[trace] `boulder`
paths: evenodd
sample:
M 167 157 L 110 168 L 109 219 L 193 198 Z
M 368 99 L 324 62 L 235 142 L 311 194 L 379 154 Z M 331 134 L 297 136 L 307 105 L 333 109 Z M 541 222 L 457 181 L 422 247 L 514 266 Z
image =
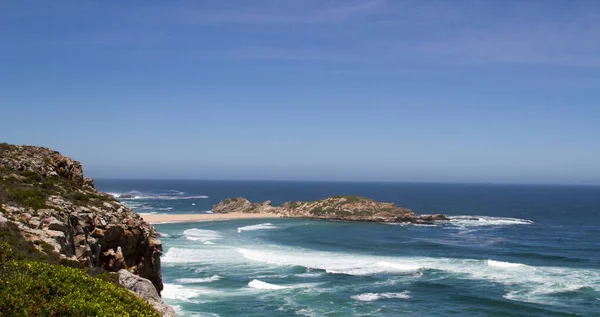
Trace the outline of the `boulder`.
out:
M 60 221 L 53 217 L 50 217 L 52 218 L 45 225 L 49 230 L 60 231 L 65 231 L 67 227 L 66 224 Z M 46 219 L 43 221 L 46 223 Z
M 153 306 L 156 311 L 163 317 L 175 317 L 176 313 L 173 308 L 165 304 L 153 285 L 149 280 L 133 274 L 126 270 L 123 269 L 118 272 L 118 281 L 120 285 L 132 292 L 137 296 L 149 304 Z

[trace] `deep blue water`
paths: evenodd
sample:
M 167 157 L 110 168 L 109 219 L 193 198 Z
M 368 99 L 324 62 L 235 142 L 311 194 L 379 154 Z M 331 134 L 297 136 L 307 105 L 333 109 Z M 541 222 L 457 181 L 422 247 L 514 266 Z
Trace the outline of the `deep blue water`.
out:
M 140 213 L 196 213 L 209 211 L 212 205 L 225 198 L 242 196 L 254 201 L 272 200 L 275 205 L 291 200 L 312 200 L 334 195 L 360 195 L 410 208 L 417 213 L 444 213 L 452 216 L 452 221 L 435 226 L 421 226 L 283 219 L 243 220 L 156 225 L 164 243 L 163 272 L 165 287 L 163 298 L 186 316 L 600 316 L 600 187 L 516 185 L 386 183 L 273 182 L 228 181 L 96 180 L 98 190 L 119 194 L 128 193 L 137 197 L 122 200 Z M 478 216 L 479 220 L 472 220 L 462 216 Z

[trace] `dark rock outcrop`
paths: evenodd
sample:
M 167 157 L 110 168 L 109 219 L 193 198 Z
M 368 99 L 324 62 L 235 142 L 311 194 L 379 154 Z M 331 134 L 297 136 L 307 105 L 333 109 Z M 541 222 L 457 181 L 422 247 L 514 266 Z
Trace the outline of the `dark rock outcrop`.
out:
M 275 207 L 271 205 L 271 201 L 267 201 L 263 203 L 253 203 L 244 198 L 229 198 L 222 201 L 212 207 L 213 213 L 270 213 L 277 214 L 284 217 L 325 219 L 334 220 L 376 222 L 411 223 L 426 224 L 432 224 L 438 221 L 449 220 L 446 216 L 441 214 L 433 215 L 416 215 L 409 209 L 397 206 L 392 203 L 382 202 L 377 202 L 368 198 L 356 196 L 336 196 L 314 201 L 304 202 L 300 201 L 294 202 L 287 202 L 280 206 Z
M 92 180 L 85 177 L 80 163 L 47 148 L 31 146 L 19 146 L 0 144 L 0 222 L 10 222 L 17 226 L 23 236 L 39 248 L 41 252 L 58 254 L 63 260 L 76 262 L 79 266 L 98 267 L 114 272 L 125 268 L 138 275 L 151 281 L 158 295 L 163 288 L 160 259 L 162 252 L 162 245 L 153 226 L 146 222 L 136 213 L 109 195 L 96 191 Z

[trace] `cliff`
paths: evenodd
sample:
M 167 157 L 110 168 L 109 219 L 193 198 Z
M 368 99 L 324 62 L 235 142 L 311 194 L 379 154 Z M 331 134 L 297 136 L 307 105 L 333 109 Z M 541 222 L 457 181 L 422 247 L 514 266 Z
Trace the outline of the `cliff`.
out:
M 443 214 L 431 215 L 416 215 L 409 209 L 397 206 L 392 203 L 384 202 L 378 202 L 368 198 L 357 196 L 335 196 L 319 200 L 304 202 L 300 201 L 294 202 L 287 202 L 280 206 L 272 206 L 270 200 L 263 203 L 253 203 L 244 198 L 232 198 L 226 199 L 213 206 L 212 211 L 215 213 L 230 213 L 234 212 L 243 213 L 271 213 L 280 215 L 284 217 L 301 218 L 353 221 L 431 224 L 437 221 L 449 219 Z
M 48 148 L 0 144 L 0 226 L 1 238 L 5 239 L 18 237 L 27 241 L 36 249 L 37 257 L 43 260 L 52 257 L 59 257 L 61 264 L 83 268 L 101 268 L 110 272 L 115 272 L 125 269 L 150 281 L 159 294 L 163 288 L 160 259 L 162 252 L 162 245 L 153 227 L 133 211 L 116 200 L 111 196 L 97 191 L 92 180 L 84 176 L 81 164 Z

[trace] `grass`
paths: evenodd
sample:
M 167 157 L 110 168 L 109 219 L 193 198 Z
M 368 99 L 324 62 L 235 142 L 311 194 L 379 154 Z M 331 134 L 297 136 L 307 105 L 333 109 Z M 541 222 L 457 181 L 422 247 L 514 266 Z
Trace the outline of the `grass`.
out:
M 366 200 L 370 200 L 370 199 L 360 196 L 333 196 L 330 198 L 337 198 L 337 199 L 341 198 L 345 198 L 347 200 L 343 203 L 355 203 L 360 202 Z
M 0 242 L 0 316 L 70 316 L 74 317 L 93 316 L 122 316 L 159 317 L 158 313 L 149 305 L 125 289 L 100 279 L 92 277 L 80 270 L 55 264 L 31 261 L 16 260 L 9 244 L 5 242 Z
M 50 208 L 46 203 L 47 198 L 52 195 L 60 196 L 74 204 L 80 206 L 91 206 L 102 207 L 104 202 L 110 202 L 116 200 L 108 195 L 90 191 L 81 191 L 81 187 L 71 180 L 59 177 L 45 177 L 38 173 L 30 171 L 19 171 L 4 169 L 0 168 L 0 204 L 9 204 L 22 207 L 28 207 L 36 210 L 41 209 Z

